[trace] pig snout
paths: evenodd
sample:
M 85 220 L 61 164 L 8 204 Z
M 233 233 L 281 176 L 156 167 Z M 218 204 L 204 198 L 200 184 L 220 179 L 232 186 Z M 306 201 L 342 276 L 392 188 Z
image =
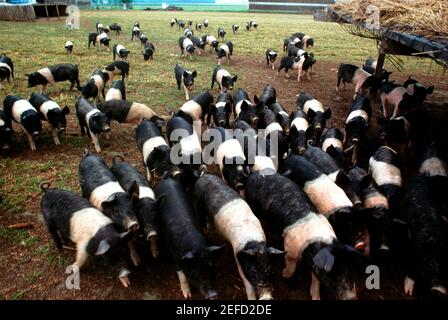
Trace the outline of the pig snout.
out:
M 259 118 L 258 117 L 254 117 L 253 120 L 253 124 L 256 125 L 258 124 Z
M 235 188 L 237 191 L 241 191 L 244 190 L 245 187 L 244 187 L 243 183 L 239 182 L 235 184 Z
M 129 219 L 127 222 L 127 229 L 131 231 L 135 232 L 139 229 L 139 225 L 137 221 L 131 220 Z
M 272 291 L 273 291 L 271 286 L 267 285 L 261 285 L 263 286 L 258 286 L 258 300 L 273 300 Z
M 301 155 L 303 155 L 305 153 L 306 149 L 305 147 L 299 147 L 298 153 Z
M 225 125 L 225 121 L 224 120 L 220 120 L 219 122 L 219 126 L 222 127 L 226 126 Z
M 40 132 L 39 131 L 35 131 L 34 133 L 33 131 L 33 135 L 36 139 L 40 134 Z
M 106 126 L 102 129 L 105 130 L 103 131 L 107 133 L 111 131 L 111 130 L 110 126 Z
M 118 277 L 120 281 L 125 288 L 127 288 L 131 285 L 130 284 L 129 276 L 131 272 L 127 269 L 125 268 L 123 268 L 119 271 L 118 276 Z

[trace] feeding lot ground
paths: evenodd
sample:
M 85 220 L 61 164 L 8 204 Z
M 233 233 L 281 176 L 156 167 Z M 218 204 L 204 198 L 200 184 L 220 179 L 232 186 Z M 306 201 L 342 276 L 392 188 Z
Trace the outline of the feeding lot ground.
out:
M 238 75 L 237 87 L 244 88 L 251 96 L 260 94 L 264 84 L 269 83 L 277 89 L 278 99 L 290 111 L 294 109 L 296 96 L 301 90 L 309 91 L 334 111 L 328 125 L 341 128 L 350 106 L 354 88 L 349 84 L 346 91 L 335 93 L 336 69 L 341 62 L 361 65 L 367 57 L 376 55 L 376 46 L 372 41 L 351 36 L 334 23 L 316 22 L 309 16 L 266 14 L 126 11 L 81 11 L 81 30 L 66 31 L 63 20 L 40 20 L 32 23 L 0 22 L 0 51 L 12 58 L 15 68 L 14 86 L 5 83 L 0 93 L 1 102 L 6 94 L 15 94 L 27 98 L 38 88 L 28 88 L 25 74 L 53 64 L 68 62 L 79 64 L 81 84 L 85 82 L 96 67 L 101 68 L 112 61 L 112 53 L 87 47 L 87 34 L 95 30 L 97 20 L 105 25 L 117 22 L 124 28 L 121 36 L 111 35 L 112 44 L 120 43 L 130 50 L 130 76 L 126 86 L 128 100 L 144 103 L 163 116 L 178 109 L 184 101 L 183 91 L 177 91 L 173 69 L 177 62 L 190 69 L 196 69 L 198 73 L 193 94 L 210 88 L 212 70 L 216 64 L 215 55 L 207 52 L 190 60 L 181 57 L 177 40 L 183 33 L 176 27 L 170 28 L 169 21 L 174 17 L 199 23 L 207 16 L 211 22 L 209 28 L 199 33 L 216 35 L 217 27 L 223 26 L 227 32 L 226 40 L 231 40 L 235 47 L 231 65 L 222 64 L 232 73 Z M 31 152 L 25 137 L 19 127 L 15 127 L 13 151 L 0 153 L 0 193 L 4 200 L 0 207 L 0 299 L 182 299 L 176 272 L 165 251 L 158 260 L 151 260 L 148 248 L 142 247 L 144 266 L 133 270 L 130 288 L 125 289 L 108 269 L 100 265 L 91 266 L 81 273 L 81 290 L 67 290 L 64 285 L 66 268 L 74 261 L 74 251 L 58 252 L 54 247 L 43 223 L 40 208 L 39 182 L 50 181 L 52 186 L 80 192 L 77 171 L 84 147 L 89 141 L 87 137 L 81 136 L 75 114 L 75 100 L 79 93 L 69 91 L 69 83 L 60 83 L 55 87 L 48 87 L 47 93 L 62 106 L 69 105 L 71 112 L 68 118 L 67 133 L 59 147 L 54 145 L 46 125 L 35 152 Z M 304 32 L 314 37 L 316 46 L 311 49 L 317 60 L 311 82 L 304 78 L 298 85 L 293 71 L 290 79 L 266 67 L 264 52 L 269 47 L 282 53 L 283 38 L 294 32 Z M 409 76 L 415 77 L 427 85 L 435 85 L 436 91 L 429 99 L 436 106 L 446 102 L 448 85 L 441 69 L 428 60 L 406 59 L 401 73 L 386 63 L 386 68 L 395 73 L 391 77 L 400 83 Z M 103 156 L 110 165 L 113 155 L 120 154 L 144 172 L 141 156 L 136 146 L 134 125 L 113 123 L 111 141 L 101 139 Z M 405 299 L 402 293 L 403 275 L 391 265 L 381 266 L 381 290 L 366 290 L 364 284 L 366 275 L 361 270 L 358 276 L 358 294 L 360 299 Z M 244 287 L 236 268 L 229 245 L 217 260 L 218 290 L 223 299 L 245 299 Z M 293 279 L 286 281 L 281 278 L 282 260 L 275 263 L 274 296 L 281 299 L 309 299 L 309 275 L 299 271 Z M 156 47 L 154 61 L 144 62 L 139 41 L 130 42 L 131 29 L 135 21 L 140 21 L 142 30 Z M 32 223 L 34 228 L 27 230 L 10 229 L 10 225 L 23 222 Z M 63 45 L 68 39 L 74 42 L 74 55 L 66 55 Z M 247 32 L 244 28 L 245 21 L 256 20 L 260 28 Z M 231 34 L 231 24 L 240 24 L 240 32 L 236 35 Z M 433 109 L 439 120 L 446 116 L 446 111 Z M 211 244 L 221 244 L 222 240 L 212 235 L 209 239 Z M 268 236 L 268 240 L 281 247 L 278 237 Z M 379 112 L 377 100 L 374 104 L 374 123 Z M 441 128 L 440 137 L 448 137 L 447 128 Z M 212 92 L 216 98 L 219 91 L 215 88 Z M 192 298 L 201 298 L 196 292 Z M 374 125 L 371 134 L 376 135 Z

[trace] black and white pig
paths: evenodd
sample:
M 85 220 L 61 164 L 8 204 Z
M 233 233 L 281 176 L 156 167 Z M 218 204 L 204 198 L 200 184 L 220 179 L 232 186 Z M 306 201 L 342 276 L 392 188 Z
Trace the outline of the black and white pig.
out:
M 310 94 L 306 92 L 302 91 L 299 95 L 296 102 L 296 109 L 302 110 L 307 116 L 309 122 L 313 127 L 315 136 L 317 141 L 319 141 L 322 132 L 325 128 L 326 122 L 331 116 L 331 108 L 324 109 L 322 103 L 318 101 L 315 97 Z
M 268 106 L 276 102 L 277 100 L 277 93 L 275 88 L 268 84 L 265 84 L 264 88 L 263 86 L 263 90 L 259 98 L 259 100 L 263 102 L 265 104 L 264 105 Z
M 388 199 L 390 208 L 395 215 L 398 211 L 402 190 L 402 179 L 400 167 L 400 161 L 397 152 L 388 146 L 381 146 L 371 157 L 369 161 L 369 170 L 371 173 L 373 179 L 378 186 L 380 190 Z
M 79 270 L 84 266 L 90 256 L 103 256 L 108 264 L 116 270 L 119 279 L 124 287 L 129 287 L 130 283 L 129 276 L 128 264 L 125 258 L 127 255 L 127 249 L 125 244 L 129 237 L 129 232 L 119 232 L 111 219 L 95 208 L 85 199 L 71 192 L 60 189 L 49 189 L 49 183 L 42 183 L 40 187 L 44 194 L 41 201 L 41 209 L 47 228 L 54 243 L 57 249 L 63 250 L 63 241 L 72 241 L 76 246 L 76 260 L 72 266 Z
M 448 177 L 448 169 L 447 165 L 444 160 L 440 157 L 438 149 L 435 142 L 431 142 L 426 145 L 424 150 L 421 155 L 419 161 L 419 174 L 430 177 L 437 176 L 441 176 Z
M 223 247 L 213 246 L 207 246 L 206 240 L 204 236 L 201 232 L 188 196 L 180 183 L 169 177 L 159 183 L 155 189 L 155 193 L 157 197 L 163 197 L 160 206 L 159 222 L 160 230 L 167 242 L 171 255 L 174 260 L 176 271 L 179 278 L 180 286 L 184 299 L 192 298 L 190 286 L 199 289 L 205 299 L 215 299 L 219 296 L 215 288 L 215 283 L 216 273 L 214 263 L 214 256 Z
M 245 121 L 255 128 L 256 128 L 259 120 L 258 111 L 264 109 L 264 104 L 262 100 L 255 106 L 250 100 L 247 92 L 240 88 L 239 88 L 236 93 L 233 100 L 234 104 L 234 109 L 235 119 L 241 120 Z
M 49 122 L 53 138 L 56 145 L 60 145 L 59 136 L 57 135 L 64 133 L 66 129 L 67 122 L 66 121 L 66 115 L 68 115 L 70 111 L 69 106 L 62 108 L 53 100 L 47 96 L 42 94 L 34 93 L 30 97 L 29 101 L 37 111 L 41 114 L 41 118 Z
M 352 158 L 352 163 L 353 165 L 357 162 L 359 145 L 365 141 L 367 132 L 372 114 L 372 110 L 370 100 L 366 97 L 360 95 L 356 95 L 356 97 L 350 109 L 350 111 L 345 121 L 345 143 L 353 145 Z
M 109 80 L 109 74 L 98 69 L 96 69 L 91 76 L 84 86 L 82 86 L 81 91 L 82 97 L 86 99 L 94 98 L 95 103 L 100 101 L 100 92 L 105 100 L 105 90 L 106 84 Z
M 7 118 L 11 119 L 15 122 L 19 124 L 27 137 L 31 150 L 35 151 L 36 149 L 35 139 L 36 141 L 40 135 L 42 128 L 42 124 L 39 115 L 37 111 L 28 101 L 17 96 L 7 95 L 3 102 L 3 110 Z
M 126 60 L 130 51 L 126 49 L 123 45 L 119 44 L 115 44 L 113 47 L 113 60 L 115 61 L 117 55 L 121 60 Z
M 135 102 L 122 100 L 110 100 L 99 104 L 97 106 L 99 110 L 107 115 L 110 120 L 114 120 L 120 123 L 128 123 L 139 124 L 145 119 L 150 119 L 157 114 L 147 106 L 143 104 Z
M 426 100 L 427 96 L 432 94 L 434 90 L 434 86 L 430 86 L 426 88 L 425 89 L 424 85 L 416 80 L 410 77 L 403 83 L 403 87 L 405 87 L 409 94 L 411 94 L 414 98 L 414 102 L 417 108 L 421 108 L 423 106 L 423 102 Z
M 190 39 L 191 39 L 191 38 L 194 34 L 194 33 L 191 29 L 187 28 L 185 29 L 184 30 L 184 36 L 185 36 Z
M 285 174 L 300 186 L 307 195 L 318 211 L 327 217 L 335 230 L 337 237 L 344 243 L 353 246 L 362 253 L 369 249 L 368 239 L 365 230 L 364 220 L 367 213 L 366 210 L 353 207 L 353 204 L 342 189 L 335 184 L 327 175 L 322 173 L 310 162 L 301 156 L 291 155 L 284 161 Z
M 85 128 L 87 128 L 90 136 L 97 152 L 100 153 L 101 149 L 99 142 L 98 137 L 100 133 L 108 133 L 111 131 L 110 126 L 110 121 L 108 116 L 92 106 L 87 99 L 83 98 L 79 98 L 76 103 L 76 113 L 82 135 L 85 135 Z
M 264 129 L 264 138 L 268 141 L 273 141 L 277 148 L 278 154 L 282 155 L 287 152 L 288 148 L 288 135 L 284 132 L 282 127 L 278 121 L 277 123 L 277 117 L 273 111 L 268 108 L 260 108 L 257 112 L 260 120 L 257 124 L 257 129 Z M 258 105 L 260 103 L 256 96 L 254 100 Z
M 195 206 L 199 212 L 199 216 L 208 216 L 212 221 L 219 234 L 231 244 L 240 276 L 243 281 L 245 287 L 248 300 L 271 300 L 273 291 L 272 278 L 273 273 L 270 258 L 274 255 L 283 255 L 284 252 L 266 245 L 266 238 L 260 222 L 254 214 L 248 204 L 241 198 L 237 192 L 228 186 L 218 177 L 213 175 L 205 174 L 198 181 L 194 190 Z
M 8 57 L 4 55 L 0 55 L 0 90 L 1 88 L 1 82 L 6 79 L 7 79 L 10 84 L 13 84 L 14 72 L 14 68 L 12 60 Z
M 223 27 L 219 27 L 217 32 L 218 38 L 218 39 L 220 38 L 223 42 L 224 40 L 224 38 L 226 33 Z
M 130 66 L 128 62 L 127 61 L 119 60 L 120 61 L 115 61 L 106 66 L 103 70 L 103 72 L 108 74 L 109 76 L 108 80 L 110 81 L 117 75 L 122 75 L 122 79 L 123 83 L 125 79 L 130 77 L 129 76 L 129 72 Z
M 217 97 L 216 104 L 211 104 L 208 113 L 207 121 L 207 125 L 210 126 L 212 119 L 216 127 L 230 128 L 230 117 L 232 113 L 233 99 L 229 93 L 225 92 L 226 93 L 222 93 Z
M 283 51 L 286 52 L 287 52 L 288 47 L 291 45 L 296 46 L 294 47 L 300 48 L 304 46 L 301 44 L 301 40 L 297 37 L 292 37 L 292 36 L 284 39 L 283 47 Z
M 143 53 L 144 61 L 153 60 L 154 50 L 155 52 L 155 47 L 153 43 L 149 42 L 145 44 Z
M 394 106 L 394 110 L 391 118 L 394 118 L 398 116 L 402 113 L 412 110 L 415 105 L 415 97 L 404 87 L 394 83 L 389 82 L 382 85 L 380 90 L 382 113 L 384 118 L 388 118 L 387 106 L 388 102 Z
M 196 95 L 190 100 L 184 103 L 181 107 L 179 111 L 176 115 L 182 117 L 194 126 L 194 129 L 200 138 L 201 126 L 212 105 L 214 100 L 212 95 L 207 91 L 203 91 Z
M 210 51 L 211 54 L 212 50 L 218 48 L 218 45 L 219 43 L 216 38 L 210 35 L 205 35 L 201 37 L 202 41 L 208 45 L 209 45 Z
M 298 32 L 298 33 L 291 34 L 293 38 L 296 37 L 300 39 L 302 45 L 305 49 L 311 46 L 314 46 L 314 39 L 308 35 L 307 35 L 303 33 Z
M 134 39 L 139 39 L 141 34 L 141 30 L 139 26 L 134 26 L 131 33 L 131 41 L 135 40 L 133 39 L 136 38 Z
M 171 18 L 170 25 L 172 28 L 175 24 L 179 23 L 178 22 L 177 18 L 173 18 L 172 20 Z
M 96 46 L 96 40 L 99 34 L 100 33 L 89 33 L 88 36 L 88 48 L 90 48 L 90 45 Z
M 218 48 L 216 50 L 216 58 L 218 61 L 218 65 L 222 64 L 221 63 L 221 58 L 226 57 L 226 60 L 229 65 L 230 61 L 230 56 L 234 55 L 233 54 L 233 43 L 229 41 L 224 44 L 223 44 Z
M 132 204 L 140 225 L 142 226 L 142 233 L 146 241 L 150 242 L 152 255 L 155 259 L 159 254 L 157 242 L 158 230 L 156 223 L 158 212 L 158 202 L 153 191 L 150 187 L 145 177 L 132 165 L 124 161 L 124 158 L 120 156 L 114 156 L 111 170 L 124 190 L 129 193 L 134 183 L 137 183 L 139 190 L 138 199 L 134 197 L 132 199 Z
M 208 28 L 209 24 L 209 22 L 208 18 L 205 18 L 203 22 L 205 28 Z
M 301 75 L 303 70 L 306 74 L 309 81 L 311 79 L 310 74 L 312 67 L 316 62 L 313 53 L 304 52 L 301 56 L 297 57 L 284 57 L 281 59 L 280 66 L 278 70 L 278 74 L 283 69 L 285 69 L 285 73 L 288 78 L 290 77 L 288 73 L 289 69 L 297 70 L 298 74 L 297 81 L 300 82 Z
M 237 34 L 237 33 L 239 29 L 239 25 L 233 24 L 232 27 L 232 31 L 234 35 Z
M 323 150 L 328 153 L 332 156 L 337 160 L 339 155 L 342 155 L 344 150 L 343 145 L 344 136 L 341 130 L 337 128 L 333 127 L 331 127 L 324 131 L 321 139 L 322 143 L 321 144 L 322 150 Z
M 298 48 L 293 44 L 289 44 L 287 49 L 287 53 L 289 57 L 300 57 L 306 52 L 302 49 Z
M 202 24 L 200 23 L 196 23 L 195 28 L 196 31 L 201 31 L 202 27 Z
M 256 21 L 249 21 L 248 23 L 247 21 L 246 29 L 248 25 L 249 29 L 246 30 L 248 30 L 253 29 L 251 28 L 257 29 L 258 25 Z
M 308 140 L 312 138 L 313 134 L 313 127 L 309 125 L 306 114 L 302 110 L 298 109 L 291 113 L 290 120 L 291 121 L 289 134 L 290 146 L 292 154 L 302 155 L 306 150 Z
M 96 29 L 97 33 L 98 33 L 102 32 L 104 27 L 102 23 L 98 22 L 96 24 Z
M 266 61 L 268 67 L 272 66 L 272 70 L 276 69 L 275 68 L 275 65 L 276 59 L 278 55 L 278 53 L 273 50 L 274 49 L 268 48 L 265 53 Z
M 117 80 L 113 81 L 109 89 L 106 94 L 105 101 L 114 100 L 126 100 L 126 92 L 124 82 L 121 80 Z
M 280 229 L 284 238 L 285 264 L 282 274 L 284 278 L 291 278 L 297 268 L 297 264 L 301 262 L 311 274 L 311 280 L 310 295 L 313 300 L 320 300 L 320 287 L 322 286 L 331 298 L 342 300 L 351 300 L 356 299 L 356 291 L 350 268 L 358 254 L 352 247 L 340 243 L 336 237 L 335 233 L 325 216 L 317 212 L 304 192 L 295 184 L 287 178 L 278 174 L 266 175 L 255 173 L 249 177 L 246 186 L 246 197 L 254 211 L 258 212 Z
M 185 27 L 185 22 L 182 20 L 178 20 L 178 28 L 180 29 L 184 29 Z
M 63 64 L 58 64 L 48 67 L 39 70 L 30 74 L 25 74 L 28 78 L 28 88 L 34 87 L 38 85 L 42 85 L 41 93 L 44 92 L 47 85 L 48 84 L 54 85 L 56 82 L 69 81 L 71 82 L 70 90 L 74 90 L 75 84 L 79 90 L 80 86 L 79 77 L 79 72 L 78 65 L 65 63 Z
M 276 118 L 276 120 L 280 125 L 285 133 L 289 135 L 290 127 L 290 121 L 289 116 L 284 107 L 278 102 L 273 102 L 275 103 L 269 104 L 267 105 L 269 109 L 273 112 Z
M 179 48 L 180 46 L 182 56 L 190 55 L 190 57 L 194 55 L 195 49 L 196 49 L 192 41 L 188 37 L 184 36 L 179 38 Z
M 237 75 L 236 75 L 232 77 L 230 73 L 226 70 L 221 67 L 222 66 L 217 65 L 214 69 L 213 71 L 212 78 L 211 89 L 213 89 L 215 81 L 218 84 L 220 89 L 221 93 L 227 92 L 229 90 L 233 90 L 233 86 L 234 84 L 237 80 Z
M 428 183 L 428 177 L 417 175 L 411 180 L 407 186 L 401 208 L 402 213 L 406 218 L 409 230 L 411 248 L 408 251 L 408 259 L 407 263 L 408 273 L 404 283 L 404 292 L 408 295 L 413 295 L 415 281 L 421 290 L 423 295 L 430 291 L 433 296 L 437 296 L 446 298 L 447 294 L 446 283 L 446 277 L 448 240 L 446 230 L 446 221 L 443 221 L 441 216 L 434 204 L 432 193 Z
M 147 45 L 148 39 L 146 35 L 142 33 L 139 38 L 141 46 L 141 47 L 145 47 L 146 43 Z
M 139 185 L 134 181 L 128 192 L 125 192 L 105 162 L 101 157 L 94 155 L 90 155 L 86 149 L 84 155 L 79 165 L 78 171 L 78 175 L 83 197 L 89 200 L 92 205 L 110 218 L 119 229 L 136 233 L 139 228 L 138 220 L 132 205 L 132 198 L 139 199 Z M 140 258 L 137 253 L 132 238 L 128 242 L 131 259 L 135 266 L 140 265 Z
M 114 24 L 111 24 L 109 28 L 110 28 L 110 30 L 115 32 L 116 35 L 119 35 L 122 30 L 122 27 L 118 24 L 116 23 L 112 23 Z
M 70 54 L 74 51 L 73 50 L 74 45 L 72 41 L 69 40 L 65 42 L 64 48 L 66 49 L 66 53 L 69 54 Z
M 11 117 L 6 114 L 3 110 L 0 110 L 0 150 L 3 149 L 7 149 L 11 148 L 12 142 L 12 122 Z
M 138 126 L 136 130 L 136 139 L 138 148 L 142 154 L 143 162 L 147 170 L 147 177 L 148 181 L 153 181 L 152 176 L 156 174 L 160 177 L 166 175 L 176 177 L 180 174 L 180 170 L 171 162 L 171 150 L 164 138 L 158 125 L 158 119 L 155 118 L 151 119 L 144 119 Z
M 198 55 L 201 55 L 203 49 L 204 51 L 206 44 L 201 38 L 194 36 L 192 36 L 191 39 L 198 53 Z
M 107 33 L 103 31 L 104 32 L 102 32 L 96 36 L 95 42 L 98 44 L 97 49 L 98 51 L 101 47 L 105 47 L 107 51 L 110 51 L 110 43 L 111 39 L 109 38 Z M 89 40 L 89 48 L 90 46 L 90 39 Z M 88 36 L 90 37 L 90 35 Z
M 175 65 L 174 71 L 177 84 L 179 90 L 181 89 L 181 85 L 182 83 L 185 94 L 185 99 L 188 100 L 190 99 L 189 94 L 194 84 L 194 79 L 197 75 L 197 71 L 196 70 L 190 71 L 186 69 L 182 66 L 178 64 Z

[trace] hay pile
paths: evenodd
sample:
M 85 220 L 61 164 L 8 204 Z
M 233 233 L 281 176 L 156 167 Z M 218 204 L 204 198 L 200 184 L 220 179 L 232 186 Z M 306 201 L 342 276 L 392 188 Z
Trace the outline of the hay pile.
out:
M 338 12 L 339 15 L 350 15 L 353 22 L 362 23 L 372 14 L 367 11 L 368 6 L 372 5 L 377 6 L 380 10 L 380 24 L 381 28 L 390 28 L 397 31 L 410 33 L 428 38 L 448 41 L 448 0 L 342 0 L 331 6 L 334 11 Z

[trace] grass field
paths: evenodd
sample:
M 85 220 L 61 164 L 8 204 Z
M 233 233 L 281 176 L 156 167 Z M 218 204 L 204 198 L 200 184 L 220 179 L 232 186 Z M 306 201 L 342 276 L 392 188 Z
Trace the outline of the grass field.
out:
M 210 19 L 209 29 L 201 32 L 216 35 L 217 27 L 222 26 L 227 30 L 227 39 L 234 43 L 234 62 L 230 66 L 224 65 L 230 72 L 238 75 L 236 86 L 247 87 L 251 94 L 259 94 L 267 80 L 277 84 L 277 90 L 290 111 L 294 104 L 295 96 L 300 89 L 308 89 L 320 96 L 325 103 L 337 107 L 349 104 L 351 95 L 349 91 L 344 97 L 334 97 L 333 90 L 336 75 L 329 70 L 342 62 L 360 65 L 367 57 L 376 55 L 376 46 L 372 41 L 355 37 L 344 32 L 337 24 L 316 22 L 309 16 L 270 14 L 126 11 L 81 11 L 81 30 L 65 31 L 64 20 L 40 20 L 30 23 L 0 22 L 0 52 L 12 58 L 15 68 L 14 86 L 4 83 L 0 95 L 1 102 L 6 94 L 15 94 L 27 98 L 38 88 L 28 88 L 25 74 L 56 63 L 70 62 L 79 64 L 81 84 L 85 82 L 95 68 L 101 68 L 112 61 L 112 54 L 95 48 L 87 49 L 87 34 L 95 30 L 95 23 L 111 24 L 116 22 L 122 25 L 123 33 L 119 36 L 111 35 L 112 44 L 120 43 L 130 50 L 130 76 L 126 84 L 128 100 L 144 103 L 160 114 L 178 109 L 184 101 L 183 91 L 177 91 L 173 69 L 177 62 L 198 71 L 194 92 L 210 88 L 211 73 L 216 63 L 214 56 L 207 53 L 189 60 L 181 57 L 177 41 L 182 33 L 177 27 L 170 28 L 169 22 L 172 17 L 199 22 L 206 16 Z M 17 146 L 9 153 L 0 152 L 0 193 L 4 200 L 0 208 L 0 299 L 87 298 L 119 299 L 123 298 L 142 299 L 169 299 L 181 297 L 174 269 L 163 264 L 137 270 L 132 287 L 127 291 L 104 269 L 83 274 L 81 291 L 67 291 L 63 286 L 65 267 L 71 263 L 74 256 L 72 252 L 59 253 L 53 248 L 42 221 L 39 205 L 40 195 L 38 185 L 43 180 L 51 181 L 52 186 L 79 191 L 77 170 L 83 147 L 88 141 L 86 137 L 79 136 L 79 128 L 74 116 L 77 93 L 68 91 L 69 83 L 60 83 L 55 87 L 48 87 L 47 93 L 61 105 L 68 105 L 71 109 L 66 136 L 59 147 L 55 147 L 48 133 L 44 133 L 36 152 L 31 153 L 20 128 L 15 127 L 14 141 Z M 315 37 L 315 47 L 311 49 L 318 61 L 316 74 L 311 82 L 305 81 L 298 86 L 294 79 L 288 80 L 265 67 L 264 52 L 269 46 L 281 53 L 283 38 L 294 32 L 304 32 Z M 114 154 L 120 153 L 143 171 L 139 151 L 135 148 L 134 127 L 114 123 L 113 128 L 113 139 L 104 143 L 103 155 L 108 162 Z M 230 253 L 229 248 L 218 264 L 223 275 L 219 285 L 223 298 L 240 299 L 245 296 Z M 409 75 L 420 74 L 426 81 L 436 82 L 437 89 L 447 81 L 441 70 L 426 60 L 406 59 L 401 80 Z M 135 20 L 139 21 L 144 32 L 156 48 L 154 61 L 144 63 L 139 42 L 130 42 L 130 31 Z M 306 299 L 308 289 L 305 284 L 286 285 L 278 278 L 279 297 Z M 394 283 L 386 284 L 384 291 L 373 297 L 378 299 L 403 297 Z M 18 222 L 31 222 L 35 228 L 28 230 L 15 230 L 7 226 Z M 260 25 L 257 31 L 246 32 L 244 22 L 255 19 Z M 336 110 L 332 125 L 342 125 L 345 109 Z M 63 45 L 68 39 L 74 42 L 74 55 L 66 55 Z M 241 25 L 238 35 L 231 35 L 231 26 L 235 23 Z M 370 298 L 369 294 L 361 293 L 361 298 Z

